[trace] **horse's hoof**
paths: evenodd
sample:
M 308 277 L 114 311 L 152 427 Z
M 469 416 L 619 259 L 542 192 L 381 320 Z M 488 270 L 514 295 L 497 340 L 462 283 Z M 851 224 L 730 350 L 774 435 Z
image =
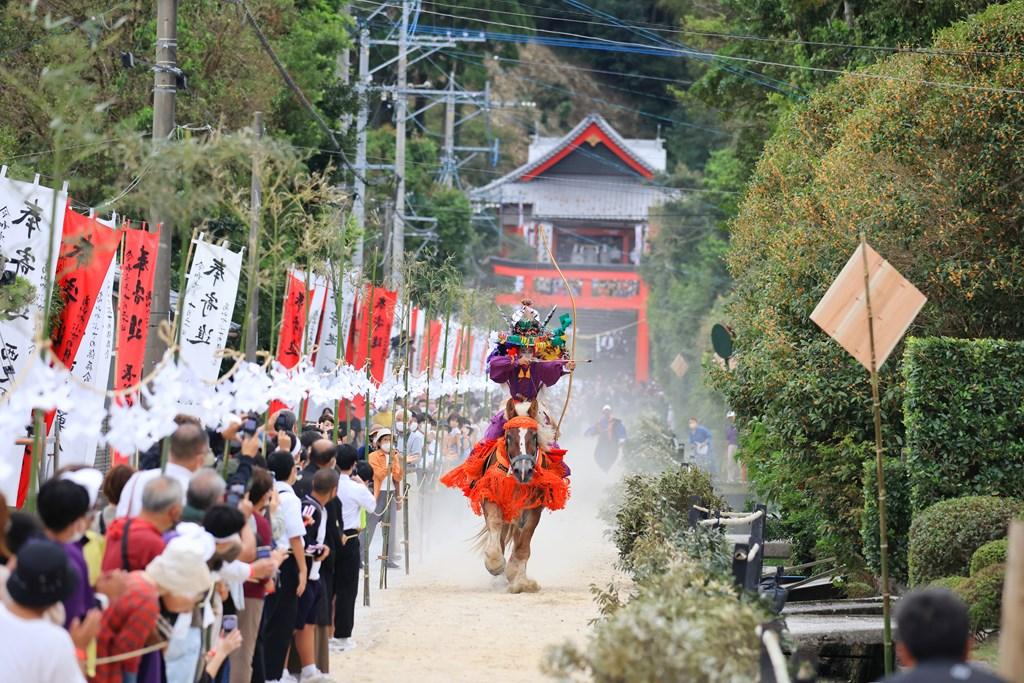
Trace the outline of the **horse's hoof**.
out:
M 540 588 L 539 584 L 533 579 L 526 578 L 524 579 L 518 579 L 509 585 L 509 593 L 515 594 L 528 593 L 534 593 L 539 592 Z
M 500 562 L 498 564 L 494 564 L 487 560 L 485 560 L 485 567 L 490 574 L 494 576 L 498 576 L 504 573 L 506 568 L 506 563 L 504 558 L 500 558 Z

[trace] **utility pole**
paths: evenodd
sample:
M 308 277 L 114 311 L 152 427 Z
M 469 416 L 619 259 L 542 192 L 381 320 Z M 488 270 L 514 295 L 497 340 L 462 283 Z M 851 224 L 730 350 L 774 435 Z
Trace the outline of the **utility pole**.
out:
M 245 347 L 244 351 L 246 360 L 255 363 L 258 346 L 259 270 L 259 261 L 257 257 L 258 237 L 261 215 L 261 187 L 259 150 L 257 141 L 257 147 L 254 151 L 252 161 L 250 212 L 250 224 L 248 240 L 248 277 L 247 290 Z M 253 118 L 253 131 L 256 141 L 261 140 L 263 135 L 263 112 L 256 111 Z
M 452 187 L 457 173 L 454 148 L 455 126 L 455 73 L 453 69 L 450 75 L 447 89 L 448 93 L 445 98 L 445 121 L 443 153 L 441 163 L 441 181 L 445 186 Z
M 405 222 L 405 194 L 406 190 L 405 175 L 406 168 L 405 157 L 406 148 L 407 84 L 407 64 L 409 5 L 408 0 L 402 0 L 401 18 L 398 42 L 398 72 L 395 103 L 395 128 L 396 132 L 395 151 L 396 196 L 394 206 L 394 219 L 392 225 L 392 254 L 391 277 L 392 286 L 397 290 L 402 284 L 404 257 Z
M 175 128 L 175 114 L 177 75 L 179 71 L 176 64 L 177 32 L 177 0 L 157 0 L 157 28 L 153 104 L 153 145 L 158 147 L 167 143 Z M 150 223 L 159 230 L 158 252 L 156 256 L 154 285 L 145 358 L 145 368 L 151 368 L 160 360 L 167 346 L 157 333 L 160 324 L 169 318 L 169 296 L 171 284 L 171 256 L 173 227 L 154 211 Z
M 357 142 L 355 166 L 353 214 L 358 229 L 364 233 L 366 228 L 366 192 L 368 115 L 369 111 L 369 85 L 370 79 L 369 60 L 370 37 L 368 24 L 364 23 L 360 28 L 359 43 L 358 77 L 356 84 L 356 91 L 358 102 L 358 108 L 356 124 Z M 361 235 L 356 243 L 353 258 L 353 268 L 358 272 L 362 271 L 364 258 L 363 239 Z

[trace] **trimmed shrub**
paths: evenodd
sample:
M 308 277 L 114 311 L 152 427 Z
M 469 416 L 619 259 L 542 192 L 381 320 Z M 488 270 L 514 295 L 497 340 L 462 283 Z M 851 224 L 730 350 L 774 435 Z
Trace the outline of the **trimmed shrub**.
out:
M 967 581 L 962 588 L 962 595 L 968 606 L 971 626 L 974 631 L 985 631 L 998 629 L 1000 625 L 1001 604 L 1005 574 L 1005 564 L 995 564 L 981 570 Z
M 940 502 L 915 515 L 910 529 L 909 560 L 909 577 L 912 585 L 924 584 L 941 577 L 968 574 L 972 554 L 986 543 L 1006 536 L 1009 521 L 1024 508 L 1024 504 L 1014 499 L 991 496 L 972 496 Z
M 576 680 L 580 674 L 596 683 L 687 681 L 693 683 L 746 683 L 757 678 L 760 646 L 754 629 L 768 617 L 758 602 L 737 598 L 736 590 L 727 574 L 719 573 L 692 559 L 678 557 L 662 572 L 650 575 L 636 584 L 634 597 L 624 604 L 615 593 L 597 596 L 605 615 L 597 621 L 585 644 L 566 643 L 550 649 L 542 666 L 543 671 L 562 680 Z
M 971 558 L 970 567 L 970 576 L 974 576 L 984 569 L 992 565 L 1005 563 L 1007 558 L 1008 550 L 1008 539 L 1004 538 L 984 544 L 975 551 Z
M 632 568 L 631 556 L 636 545 L 643 539 L 655 544 L 661 543 L 686 529 L 691 495 L 699 497 L 704 505 L 718 509 L 727 509 L 724 500 L 714 492 L 709 474 L 695 468 L 667 470 L 660 475 L 634 475 L 625 479 L 623 500 L 616 514 L 616 525 L 613 536 L 621 561 L 628 570 Z
M 959 576 L 952 576 L 932 581 L 928 586 L 947 589 L 961 596 L 962 598 L 964 587 L 969 581 L 969 577 Z
M 911 523 L 909 480 L 905 463 L 897 458 L 885 458 L 883 462 L 887 502 L 886 506 L 889 555 L 889 571 L 892 578 L 905 584 L 908 577 L 908 540 Z M 881 574 L 878 504 L 877 471 L 875 459 L 864 461 L 863 491 L 864 506 L 861 523 L 862 552 L 868 567 L 877 575 Z
M 905 381 L 904 416 L 912 502 L 915 511 L 941 500 L 964 495 L 1019 495 L 1024 489 L 1024 394 L 1024 342 L 993 339 L 961 339 L 932 337 L 908 339 L 902 368 Z

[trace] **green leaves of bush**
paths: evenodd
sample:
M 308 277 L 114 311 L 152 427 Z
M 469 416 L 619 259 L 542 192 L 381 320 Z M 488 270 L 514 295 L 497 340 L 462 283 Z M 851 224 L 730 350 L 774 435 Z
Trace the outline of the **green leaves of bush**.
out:
M 906 582 L 908 577 L 908 539 L 911 523 L 911 516 L 908 475 L 904 462 L 896 457 L 883 459 L 886 494 L 886 506 L 890 576 L 901 582 Z M 863 469 L 864 474 L 863 481 L 864 508 L 861 525 L 862 549 L 867 566 L 877 575 L 881 573 L 880 552 L 880 529 L 878 511 L 877 467 L 873 458 L 864 462 Z
M 989 339 L 956 339 L 944 338 L 908 339 L 903 367 L 906 386 L 904 405 L 908 459 L 914 509 L 919 510 L 935 502 L 967 493 L 994 495 L 1020 495 L 1024 487 L 1024 342 Z
M 967 575 L 973 553 L 985 544 L 1006 536 L 1009 521 L 1024 510 L 1024 503 L 1013 499 L 990 496 L 974 496 L 940 502 L 915 515 L 910 529 L 909 562 L 909 577 L 912 585 L 921 585 L 942 577 Z
M 992 565 L 1005 563 L 1008 555 L 1008 539 L 1005 538 L 987 543 L 978 548 L 971 557 L 970 566 L 970 574 L 973 578 L 983 570 Z

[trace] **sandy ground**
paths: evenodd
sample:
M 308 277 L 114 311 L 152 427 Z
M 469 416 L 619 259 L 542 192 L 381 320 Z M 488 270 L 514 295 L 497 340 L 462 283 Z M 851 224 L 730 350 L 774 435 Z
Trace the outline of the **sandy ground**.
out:
M 596 514 L 606 480 L 588 467 L 593 443 L 583 441 L 575 445 L 573 495 L 565 511 L 545 512 L 534 538 L 528 572 L 542 587 L 538 594 L 509 595 L 504 577 L 492 577 L 484 570 L 482 558 L 471 551 L 468 540 L 481 526 L 480 518 L 473 516 L 460 494 L 446 489 L 437 494 L 431 507 L 414 498 L 413 517 L 426 511 L 423 543 L 419 542 L 419 527 L 413 523 L 411 572 L 388 571 L 388 590 L 378 590 L 379 578 L 374 571 L 369 608 L 363 607 L 360 593 L 354 637 L 359 646 L 354 650 L 331 656 L 331 675 L 338 681 L 488 681 L 519 682 L 546 680 L 538 668 L 546 647 L 570 639 L 582 641 L 597 610 L 590 592 L 590 584 L 606 585 L 614 577 L 614 548 L 604 536 L 605 527 Z

